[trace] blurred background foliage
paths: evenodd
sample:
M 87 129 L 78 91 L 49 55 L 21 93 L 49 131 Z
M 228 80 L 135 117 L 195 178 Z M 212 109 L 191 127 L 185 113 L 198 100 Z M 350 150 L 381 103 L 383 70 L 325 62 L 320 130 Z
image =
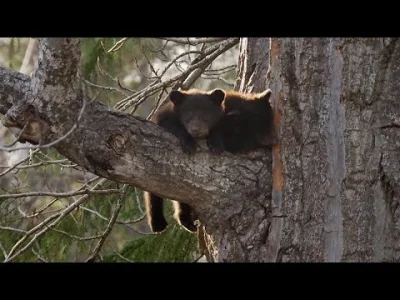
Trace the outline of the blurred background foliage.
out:
M 117 220 L 98 254 L 97 261 L 120 262 L 191 262 L 199 257 L 197 237 L 183 229 L 172 218 L 172 204 L 167 200 L 166 207 L 166 215 L 170 225 L 163 234 L 151 234 L 145 219 L 142 191 L 132 187 L 125 187 L 126 191 L 122 200 L 118 194 L 102 195 L 91 194 L 85 203 L 65 217 L 53 228 L 37 239 L 29 250 L 20 255 L 16 261 L 23 262 L 44 262 L 67 261 L 81 262 L 87 260 L 99 241 L 99 237 L 105 232 L 118 201 L 122 204 Z M 83 38 L 81 44 L 81 61 L 79 73 L 80 78 L 85 81 L 89 97 L 94 97 L 111 107 L 128 96 L 148 86 L 154 79 L 148 79 L 152 75 L 152 67 L 156 70 L 162 70 L 171 59 L 187 50 L 200 50 L 201 45 L 192 46 L 171 42 L 167 43 L 159 38 L 128 38 L 121 42 L 122 38 Z M 17 162 L 22 161 L 15 169 L 0 177 L 0 195 L 39 191 L 57 192 L 58 193 L 79 190 L 91 181 L 99 181 L 94 175 L 86 172 L 66 159 L 52 148 L 39 151 L 20 150 L 8 153 L 0 151 L 0 174 Z M 37 196 L 29 196 L 20 198 L 0 199 L 0 260 L 4 260 L 5 256 L 25 233 L 56 213 L 60 212 L 82 196 L 71 196 L 60 198 Z M 0 66 L 23 72 L 30 75 L 38 53 L 38 44 L 36 40 L 25 38 L 0 38 Z M 206 89 L 221 88 L 232 89 L 236 74 L 235 66 L 239 49 L 235 46 L 222 54 L 210 65 L 210 69 L 219 69 L 231 66 L 228 72 L 217 76 L 220 72 L 209 70 L 209 74 L 197 79 L 191 87 Z M 134 113 L 146 118 L 154 106 L 157 93 L 144 101 Z M 185 61 L 176 63 L 165 74 L 163 81 L 181 72 L 197 56 L 195 55 Z M 8 144 L 14 140 L 14 135 L 0 124 L 0 144 Z M 115 182 L 107 181 L 101 187 L 105 189 L 121 189 L 122 185 Z

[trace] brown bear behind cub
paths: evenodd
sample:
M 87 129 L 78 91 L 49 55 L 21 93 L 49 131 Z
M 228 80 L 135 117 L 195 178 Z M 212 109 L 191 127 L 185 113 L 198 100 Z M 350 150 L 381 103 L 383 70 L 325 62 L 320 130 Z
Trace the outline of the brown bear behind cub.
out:
M 275 132 L 273 120 L 273 110 L 269 101 L 272 91 L 268 89 L 261 93 L 244 93 L 233 91 L 225 91 L 225 98 L 223 102 L 224 116 L 220 124 L 222 132 L 224 147 L 226 151 L 233 153 L 243 153 L 255 150 L 261 148 L 266 148 L 275 144 L 278 140 Z

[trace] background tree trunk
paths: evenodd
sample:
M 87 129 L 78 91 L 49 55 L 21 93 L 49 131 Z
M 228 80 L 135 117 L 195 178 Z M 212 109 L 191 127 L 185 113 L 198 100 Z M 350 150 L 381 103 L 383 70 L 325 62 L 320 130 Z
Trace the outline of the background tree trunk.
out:
M 400 113 L 400 91 L 399 87 L 400 69 L 400 39 L 332 39 L 271 39 L 271 86 L 277 107 L 281 108 L 280 131 L 280 154 L 284 183 L 281 200 L 275 204 L 284 218 L 272 225 L 270 234 L 278 238 L 274 241 L 272 259 L 278 261 L 399 261 L 399 213 L 397 209 L 399 201 Z

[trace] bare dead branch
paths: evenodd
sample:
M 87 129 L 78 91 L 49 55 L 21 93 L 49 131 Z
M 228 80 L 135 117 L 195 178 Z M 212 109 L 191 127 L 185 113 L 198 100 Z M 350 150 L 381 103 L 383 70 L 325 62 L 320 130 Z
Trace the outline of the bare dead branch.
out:
M 93 236 L 86 237 L 82 237 L 74 235 L 62 230 L 58 229 L 52 228 L 53 231 L 63 234 L 73 239 L 75 239 L 79 241 L 88 241 L 98 239 L 102 237 L 103 235 L 101 234 Z
M 141 44 L 140 45 L 140 46 L 142 53 L 145 58 L 147 63 L 149 66 L 152 73 L 154 73 L 155 76 L 152 78 L 159 79 L 157 80 L 161 81 L 161 76 L 158 75 L 158 71 L 156 70 L 155 69 L 153 65 L 148 57 L 145 50 L 144 52 L 143 49 L 143 48 Z
M 50 261 L 48 261 L 42 257 L 41 256 L 38 252 L 35 251 L 33 247 L 31 249 L 32 253 L 36 256 L 39 261 L 47 263 Z
M 22 165 L 24 166 L 17 167 L 17 169 L 21 169 L 36 168 L 44 166 L 47 166 L 56 164 L 63 168 L 74 168 L 78 166 L 79 165 L 75 164 L 67 165 L 62 163 L 71 162 L 67 159 L 61 159 L 63 160 L 45 161 L 44 161 L 37 163 L 26 165 Z
M 176 43 L 181 44 L 189 44 L 193 46 L 195 46 L 204 43 L 209 43 L 218 42 L 222 40 L 226 40 L 226 38 L 192 38 L 194 39 L 186 38 L 160 38 L 160 39 Z
M 33 246 L 32 249 L 31 247 L 32 252 L 37 258 L 39 261 L 47 263 L 50 262 L 50 261 L 44 258 L 40 253 L 42 253 L 41 248 L 38 242 L 37 240 L 35 243 L 35 245 L 37 249 L 37 253 Z
M 109 53 L 118 51 L 125 43 L 127 40 L 127 38 L 122 38 L 122 39 L 116 42 L 115 45 L 110 48 L 107 52 Z
M 128 96 L 129 95 L 125 92 L 121 90 L 114 87 L 102 86 L 92 83 L 89 81 L 85 79 L 80 79 L 83 81 L 88 85 L 99 89 L 110 91 L 115 91 L 120 93 L 124 95 L 124 96 Z
M 204 72 L 205 75 L 222 75 L 228 72 L 235 70 L 237 66 L 236 64 L 232 65 L 231 65 L 217 69 L 209 69 Z
M 4 262 L 10 262 L 26 251 L 35 241 L 45 233 L 56 226 L 60 221 L 72 211 L 78 207 L 86 201 L 89 197 L 89 195 L 85 195 L 83 196 L 60 213 L 55 214 L 51 216 L 46 219 L 41 223 L 30 230 L 15 244 L 6 258 Z M 41 231 L 34 235 L 34 236 L 26 245 L 16 252 L 16 249 L 31 235 L 36 232 L 43 227 Z M 100 181 L 97 185 L 101 185 L 104 181 Z M 54 220 L 52 223 L 47 226 L 52 220 Z
M 197 69 L 192 72 L 186 79 L 181 86 L 182 90 L 188 90 L 195 82 L 201 75 L 205 69 L 210 64 L 206 63 Z M 211 63 L 211 62 L 212 61 L 208 62 Z
M 58 193 L 42 191 L 38 192 L 30 192 L 15 194 L 0 195 L 0 199 L 19 198 L 37 196 L 49 196 L 62 198 L 80 195 L 87 194 L 98 194 L 102 195 L 106 194 L 117 193 L 120 191 L 116 189 L 109 189 L 107 190 L 82 190 L 74 191 L 66 193 Z
M 87 262 L 94 262 L 100 250 L 111 231 L 115 223 L 120 211 L 121 210 L 124 197 L 120 195 L 120 197 L 118 198 L 116 206 L 109 223 L 107 227 L 99 241 L 96 246 L 93 252 L 86 261 Z
M 132 220 L 125 221 L 121 221 L 117 220 L 116 222 L 117 224 L 126 225 L 137 223 L 143 220 L 145 216 L 144 212 L 139 218 Z M 88 207 L 81 206 L 80 209 L 84 210 L 91 213 L 95 215 L 101 219 L 109 222 L 110 220 L 106 217 L 102 215 L 98 212 L 92 209 L 86 208 Z
M 192 262 L 192 263 L 196 263 L 203 257 L 205 256 L 202 254 L 193 261 Z
M 219 47 L 216 46 L 207 48 L 204 52 L 197 51 L 193 51 L 193 53 L 196 53 L 204 59 L 202 60 L 213 60 L 219 55 L 230 48 L 237 44 L 239 40 L 233 40 L 229 40 L 230 43 L 223 44 L 219 45 L 222 47 L 223 51 L 222 51 L 216 55 L 211 56 Z M 194 60 L 193 62 L 196 62 L 196 64 L 189 67 L 186 71 L 179 75 L 163 83 L 164 87 L 168 86 L 172 83 L 182 78 L 186 75 L 187 76 L 195 69 L 199 67 L 208 62 L 203 62 L 199 58 L 198 61 Z M 116 109 L 119 109 L 128 101 L 143 94 L 146 94 L 152 85 L 152 89 L 159 89 L 161 84 L 157 85 L 153 82 L 148 86 L 141 91 L 126 98 L 117 103 L 115 106 Z M 188 53 L 182 53 L 174 58 L 164 69 L 161 73 L 160 77 L 164 76 L 168 69 L 179 59 Z M 208 59 L 205 58 L 209 55 Z
M 169 62 L 163 70 L 160 75 L 160 77 L 164 76 L 170 67 L 175 64 L 176 66 L 177 61 L 183 57 L 187 55 L 193 54 L 197 54 L 202 55 L 204 54 L 204 52 L 196 50 L 191 50 L 193 51 L 188 51 L 180 54 L 175 57 L 174 59 Z M 184 72 L 184 70 L 181 71 Z
M 7 257 L 7 253 L 0 240 L 0 249 L 2 252 L 4 257 Z
M 36 168 L 44 166 L 47 166 L 55 164 L 60 165 L 60 167 L 67 168 L 73 168 L 77 166 L 76 164 L 70 165 L 66 165 L 62 164 L 65 163 L 69 161 L 68 159 L 63 159 L 61 160 L 47 161 L 43 161 L 38 163 L 34 163 L 15 167 L 15 169 L 19 170 L 23 169 Z M 0 165 L 0 168 L 10 168 L 13 166 L 6 166 Z M 30 158 L 30 156 L 27 157 Z M 1 178 L 1 173 L 0 176 Z
M 13 170 L 18 166 L 23 163 L 29 160 L 30 158 L 29 154 L 28 156 L 14 164 L 14 165 L 10 167 L 6 170 L 1 173 L 0 172 L 0 177 L 4 176 L 5 175 Z M 33 151 L 32 156 L 36 154 L 39 150 L 40 149 L 37 149 Z
M 141 194 L 139 193 L 137 188 L 135 187 L 136 202 L 140 213 L 141 213 L 144 218 L 145 214 L 141 207 L 141 200 L 139 195 Z
M 134 102 L 134 107 L 133 111 L 149 96 L 153 95 L 156 92 L 163 87 L 165 88 L 169 86 L 175 82 L 180 80 L 184 80 L 192 71 L 205 65 L 207 65 L 221 54 L 229 49 L 238 43 L 239 39 L 228 39 L 219 45 L 218 49 L 208 55 L 198 62 L 188 67 L 185 72 L 182 73 L 161 83 L 155 84 L 153 82 L 151 88 L 149 84 L 149 86 L 138 93 L 128 97 L 120 101 L 114 108 L 124 110 L 128 107 Z
M 148 116 L 147 117 L 148 121 L 152 117 L 155 112 L 159 107 L 161 99 L 165 92 L 166 93 L 168 92 L 163 88 L 160 92 L 158 96 L 157 97 L 156 102 L 152 110 Z
M 220 76 L 209 76 L 201 75 L 202 78 L 210 80 L 219 80 L 232 87 L 234 86 L 234 83 L 230 82 L 226 79 Z
M 152 52 L 157 54 L 162 53 L 163 53 L 163 51 L 166 47 L 169 42 L 170 41 L 165 41 L 165 42 L 160 48 L 156 49 L 152 49 L 149 47 L 148 46 L 148 50 Z
M 26 233 L 27 231 L 20 229 L 11 227 L 3 226 L 0 225 L 0 229 L 2 230 L 6 230 L 20 233 Z
M 58 199 L 57 197 L 53 199 L 47 203 L 37 211 L 36 212 L 35 214 L 24 216 L 27 218 L 33 218 L 38 216 L 45 210 L 51 206 L 57 201 L 59 201 L 59 197 Z
M 122 255 L 116 250 L 115 249 L 112 245 L 109 245 L 111 249 L 112 249 L 114 254 L 115 254 L 119 257 L 125 261 L 132 263 L 133 263 L 135 262 L 131 260 Z
M 157 79 L 158 79 L 158 77 L 154 77 L 146 75 L 145 72 L 142 71 L 140 66 L 139 65 L 138 61 L 136 57 L 133 57 L 133 58 L 135 62 L 136 67 L 141 75 L 148 80 Z
M 207 67 L 213 61 L 209 61 L 209 62 L 203 65 L 199 68 L 194 71 L 188 76 L 187 77 L 183 83 L 181 85 L 179 82 L 175 84 L 172 88 L 172 90 L 176 89 L 180 87 L 183 90 L 187 90 L 191 88 L 191 87 L 194 83 L 201 75 Z M 152 118 L 151 117 L 158 108 L 168 99 L 168 95 L 166 95 L 163 100 L 163 101 L 160 102 L 158 98 L 157 100 L 154 108 L 150 114 L 147 118 L 148 119 Z
M 124 90 L 135 93 L 138 91 L 133 90 L 123 86 L 118 78 L 115 78 L 110 74 L 102 67 L 101 68 L 99 57 L 97 60 L 97 67 L 101 74 L 104 75 L 119 86 L 122 90 Z
M 29 215 L 23 214 L 23 218 L 28 218 L 26 219 L 38 217 L 40 215 L 57 212 L 62 210 L 63 209 L 58 209 L 46 212 L 43 211 L 45 210 L 51 206 L 56 202 L 59 201 L 59 197 L 55 197 L 57 198 L 53 198 L 52 200 L 48 202 L 40 208 L 33 214 Z M 98 176 L 88 181 L 88 184 L 92 183 L 100 178 Z M 84 189 L 88 190 L 90 186 L 86 185 L 77 190 L 80 191 Z M 12 220 L 10 221 L 14 221 L 19 219 L 21 218 L 17 218 Z M 72 197 L 74 199 L 75 199 L 73 195 Z

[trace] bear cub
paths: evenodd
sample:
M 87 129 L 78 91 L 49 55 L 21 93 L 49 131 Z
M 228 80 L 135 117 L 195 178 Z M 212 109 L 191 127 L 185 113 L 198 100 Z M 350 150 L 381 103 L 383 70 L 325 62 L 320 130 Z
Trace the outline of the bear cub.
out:
M 269 102 L 272 92 L 269 88 L 263 92 L 259 93 L 244 93 L 233 91 L 226 91 L 224 100 L 222 104 L 224 114 L 215 130 L 222 138 L 224 146 L 224 150 L 231 153 L 245 153 L 262 148 L 268 148 L 274 145 L 278 140 L 274 127 L 272 106 Z M 188 216 L 194 214 L 190 207 L 186 205 L 181 207 L 184 209 L 184 214 Z
M 164 128 L 179 139 L 182 150 L 187 154 L 192 154 L 196 151 L 197 145 L 196 140 L 205 138 L 210 151 L 217 154 L 224 151 L 221 133 L 217 128 L 220 121 L 223 115 L 222 102 L 225 96 L 225 92 L 221 89 L 215 89 L 208 92 L 195 89 L 185 91 L 181 91 L 175 90 L 170 92 L 168 101 L 157 110 L 151 119 L 155 123 Z M 145 192 L 145 199 L 147 219 L 150 227 L 153 232 L 163 232 L 168 225 L 163 213 L 163 199 L 160 197 L 149 192 Z M 191 232 L 197 231 L 194 221 L 196 217 L 194 213 L 188 205 L 174 201 L 174 206 L 175 212 L 174 216 L 178 223 Z
M 224 116 L 220 124 L 222 132 L 223 142 L 225 150 L 231 153 L 243 153 L 262 148 L 267 148 L 273 146 L 278 140 L 274 127 L 272 106 L 269 102 L 272 92 L 269 88 L 263 92 L 259 93 L 244 93 L 233 91 L 226 91 L 223 103 Z

